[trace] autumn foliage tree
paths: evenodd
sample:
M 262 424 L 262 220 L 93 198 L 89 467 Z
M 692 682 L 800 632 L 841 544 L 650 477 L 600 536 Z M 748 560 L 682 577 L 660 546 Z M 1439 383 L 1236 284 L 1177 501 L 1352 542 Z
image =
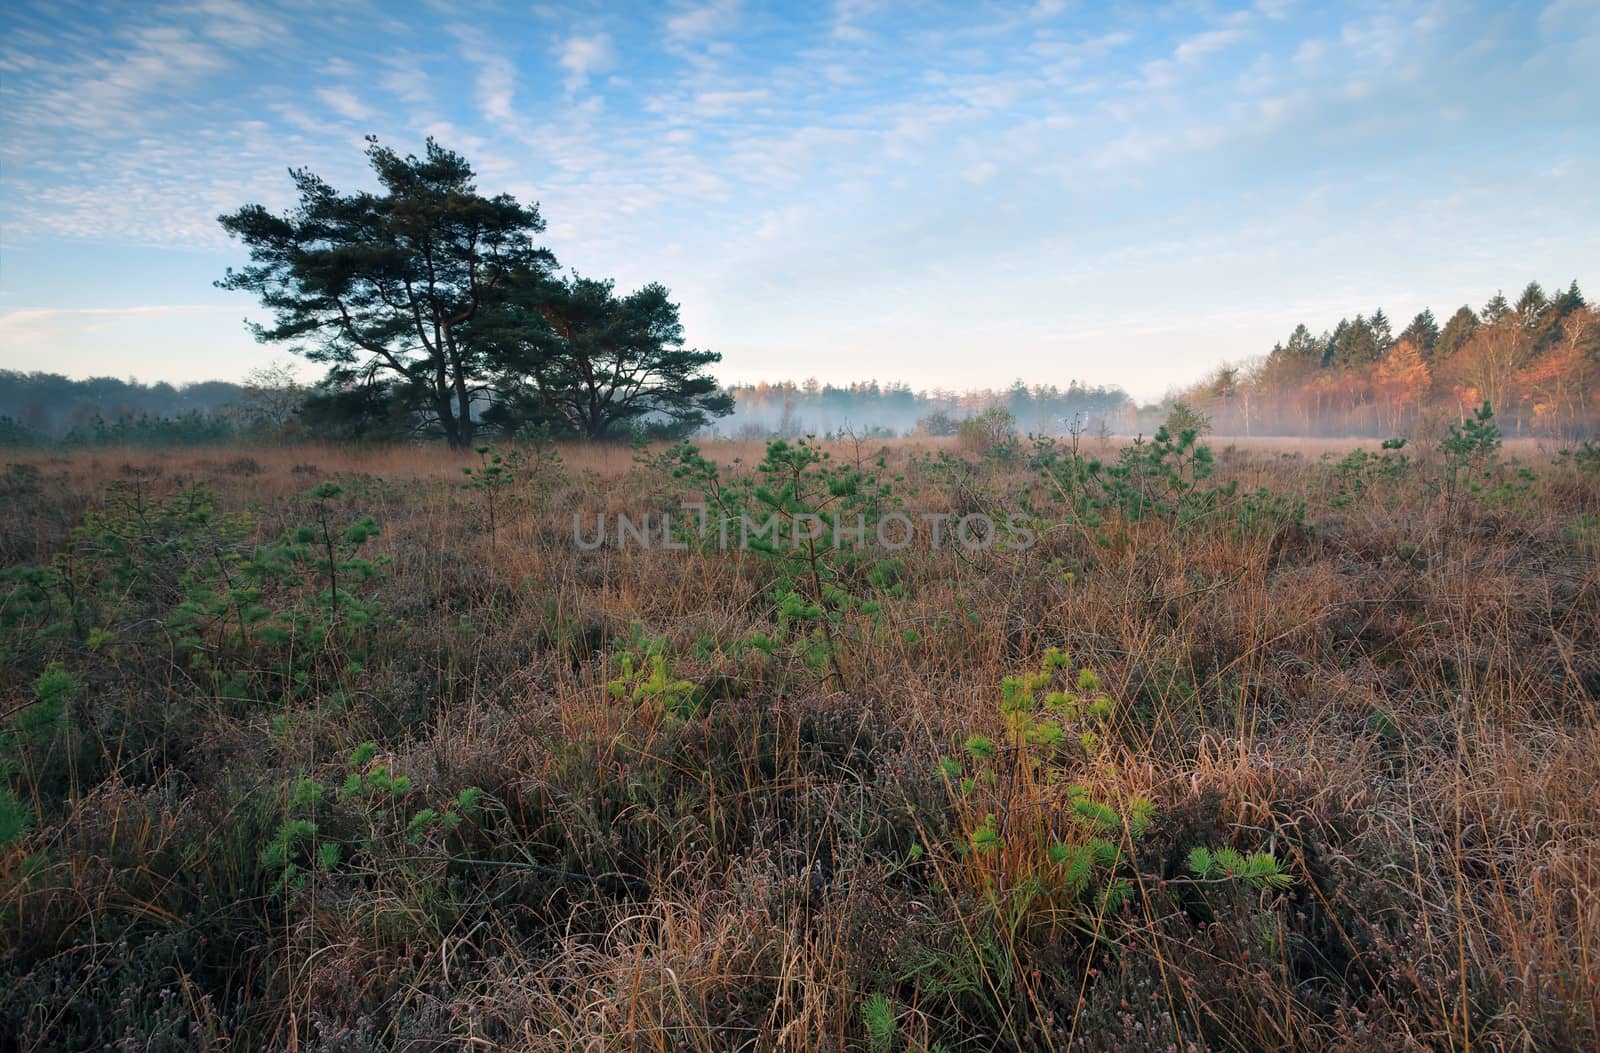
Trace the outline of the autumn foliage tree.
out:
M 1516 379 L 1532 358 L 1531 334 L 1515 313 L 1502 313 L 1493 323 L 1481 326 L 1445 367 L 1445 374 L 1460 407 L 1476 406 L 1485 401 L 1501 409 L 1502 414 L 1517 401 Z
M 1550 348 L 1530 363 L 1517 379 L 1530 400 L 1534 423 L 1559 431 L 1570 428 L 1572 424 L 1589 418 L 1595 410 L 1595 395 L 1600 386 L 1600 309 L 1582 308 L 1568 313 L 1554 333 Z
M 1206 405 L 1216 418 L 1218 428 L 1233 433 L 1396 432 L 1433 413 L 1465 418 L 1487 399 L 1511 430 L 1569 434 L 1600 430 L 1600 320 L 1600 310 L 1588 303 L 1575 282 L 1552 296 L 1532 281 L 1514 298 L 1497 292 L 1479 311 L 1463 304 L 1440 326 L 1431 309 L 1418 312 L 1396 338 L 1382 309 L 1343 320 L 1319 336 L 1302 324 L 1249 369 L 1230 377 L 1227 398 L 1218 398 L 1215 372 L 1182 394 Z
M 1375 388 L 1382 418 L 1388 431 L 1399 431 L 1404 421 L 1425 402 L 1430 388 L 1431 375 L 1423 356 L 1422 348 L 1409 338 L 1396 344 L 1379 364 L 1376 373 Z

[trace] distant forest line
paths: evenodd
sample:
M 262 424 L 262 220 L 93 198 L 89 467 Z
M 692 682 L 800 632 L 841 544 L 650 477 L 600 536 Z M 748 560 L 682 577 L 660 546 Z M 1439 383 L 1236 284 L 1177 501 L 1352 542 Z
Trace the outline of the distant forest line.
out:
M 1463 304 L 1441 322 L 1430 308 L 1417 313 L 1397 334 L 1383 309 L 1345 320 L 1315 336 L 1303 323 L 1263 358 L 1238 366 L 1224 366 L 1177 396 L 1209 415 L 1217 431 L 1233 434 L 1308 435 L 1398 435 L 1440 419 L 1462 420 L 1487 401 L 1509 433 L 1576 437 L 1600 433 L 1600 305 L 1588 303 L 1575 280 L 1564 290 L 1550 296 L 1537 281 L 1528 283 L 1514 302 L 1497 292 L 1479 311 Z
M 334 441 L 348 437 L 344 422 L 318 413 L 318 387 L 298 384 L 285 369 L 261 370 L 245 383 L 211 381 L 182 385 L 105 377 L 76 380 L 57 374 L 0 370 L 0 445 L 187 445 L 242 440 Z M 1074 427 L 1110 430 L 1137 417 L 1134 401 L 1121 388 L 1070 384 L 1065 388 L 1017 383 L 1005 390 L 913 391 L 908 385 L 871 381 L 841 386 L 810 381 L 730 386 L 722 389 L 734 398 L 734 411 L 701 433 L 732 437 L 853 433 L 886 436 L 925 432 L 953 434 L 960 421 L 999 405 L 1010 411 L 1021 430 L 1056 434 Z M 658 437 L 642 428 L 644 438 Z
M 1426 426 L 1431 419 L 1460 419 L 1487 400 L 1509 433 L 1576 437 L 1600 432 L 1600 307 L 1589 303 L 1575 282 L 1553 296 L 1531 282 L 1514 301 L 1498 293 L 1477 311 L 1463 304 L 1441 323 L 1431 309 L 1420 312 L 1398 333 L 1383 309 L 1344 320 L 1316 335 L 1303 323 L 1271 351 L 1241 365 L 1223 365 L 1201 381 L 1142 407 L 1116 386 L 1013 384 L 1005 389 L 916 391 L 909 384 L 868 382 L 838 386 L 813 380 L 728 386 L 735 410 L 701 433 L 750 438 L 777 435 L 854 433 L 860 435 L 953 434 L 959 422 L 998 407 L 1010 413 L 1018 431 L 1051 434 L 1073 431 L 1124 434 L 1151 430 L 1181 401 L 1206 417 L 1219 434 L 1387 436 Z M 0 370 L 0 445 L 193 445 L 233 441 L 329 440 L 346 437 L 340 421 L 320 411 L 330 396 L 320 385 L 302 386 L 287 370 L 259 370 L 243 383 L 212 381 L 180 385 L 103 377 L 75 380 L 56 374 Z M 656 437 L 647 424 L 620 437 Z

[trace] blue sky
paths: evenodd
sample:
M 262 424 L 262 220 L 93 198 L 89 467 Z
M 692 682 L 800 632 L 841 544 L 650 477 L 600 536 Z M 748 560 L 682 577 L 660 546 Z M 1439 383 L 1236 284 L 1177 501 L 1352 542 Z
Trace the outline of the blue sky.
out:
M 1401 323 L 1423 305 L 1442 312 L 1527 281 L 1600 283 L 1600 3 L 1113 3 L 953 4 L 844 0 L 830 4 L 257 4 L 205 0 L 172 4 L 10 4 L 0 16 L 0 367 L 154 379 L 234 378 L 286 354 L 254 343 L 241 326 L 252 304 L 209 283 L 243 256 L 214 218 L 248 201 L 289 205 L 288 166 L 308 166 L 344 189 L 368 184 L 360 138 L 369 132 L 406 151 L 431 134 L 478 166 L 481 187 L 539 201 L 561 263 L 632 286 L 659 279 L 680 299 L 691 343 L 723 352 L 722 379 L 903 379 L 918 387 L 1002 386 L 1014 379 L 1119 383 L 1141 397 L 1267 349 L 1303 319 L 1315 328 L 1380 305 Z

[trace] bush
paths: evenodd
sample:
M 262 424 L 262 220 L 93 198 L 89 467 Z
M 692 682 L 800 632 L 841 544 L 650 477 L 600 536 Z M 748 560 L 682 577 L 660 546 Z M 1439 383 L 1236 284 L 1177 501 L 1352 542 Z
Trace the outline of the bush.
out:
M 1197 436 L 1208 434 L 1213 428 L 1211 417 L 1184 400 L 1176 400 L 1170 406 L 1164 424 L 1168 432 L 1174 435 L 1180 435 L 1187 431 L 1191 431 Z
M 32 429 L 8 416 L 0 416 L 0 448 L 26 449 L 39 447 L 45 444 L 45 438 Z
M 918 420 L 917 428 L 920 432 L 932 437 L 948 437 L 956 435 L 960 424 L 944 410 L 936 410 Z
M 992 407 L 960 422 L 957 428 L 958 445 L 965 452 L 980 454 L 988 454 L 996 447 L 1015 437 L 1015 418 L 1011 412 L 1002 407 Z

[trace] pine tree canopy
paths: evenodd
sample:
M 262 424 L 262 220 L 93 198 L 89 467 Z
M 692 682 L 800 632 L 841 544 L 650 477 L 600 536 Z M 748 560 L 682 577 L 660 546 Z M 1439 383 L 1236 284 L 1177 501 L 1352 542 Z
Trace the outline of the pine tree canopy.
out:
M 537 205 L 523 205 L 508 193 L 490 197 L 478 192 L 472 168 L 462 156 L 428 139 L 423 157 L 402 156 L 369 137 L 366 154 L 381 189 L 344 194 L 307 170 L 291 170 L 299 204 L 282 216 L 254 203 L 218 219 L 251 252 L 249 265 L 228 271 L 218 287 L 254 293 L 273 316 L 271 324 L 250 326 L 259 341 L 281 343 L 330 369 L 316 400 L 319 413 L 349 417 L 353 430 L 439 434 L 455 447 L 470 446 L 481 426 L 511 430 L 534 420 L 595 439 L 616 433 L 620 424 L 692 429 L 729 410 L 729 401 L 702 369 L 720 360 L 716 353 L 685 349 L 678 309 L 659 284 L 619 298 L 609 282 L 558 278 L 556 257 L 534 240 L 546 227 Z

